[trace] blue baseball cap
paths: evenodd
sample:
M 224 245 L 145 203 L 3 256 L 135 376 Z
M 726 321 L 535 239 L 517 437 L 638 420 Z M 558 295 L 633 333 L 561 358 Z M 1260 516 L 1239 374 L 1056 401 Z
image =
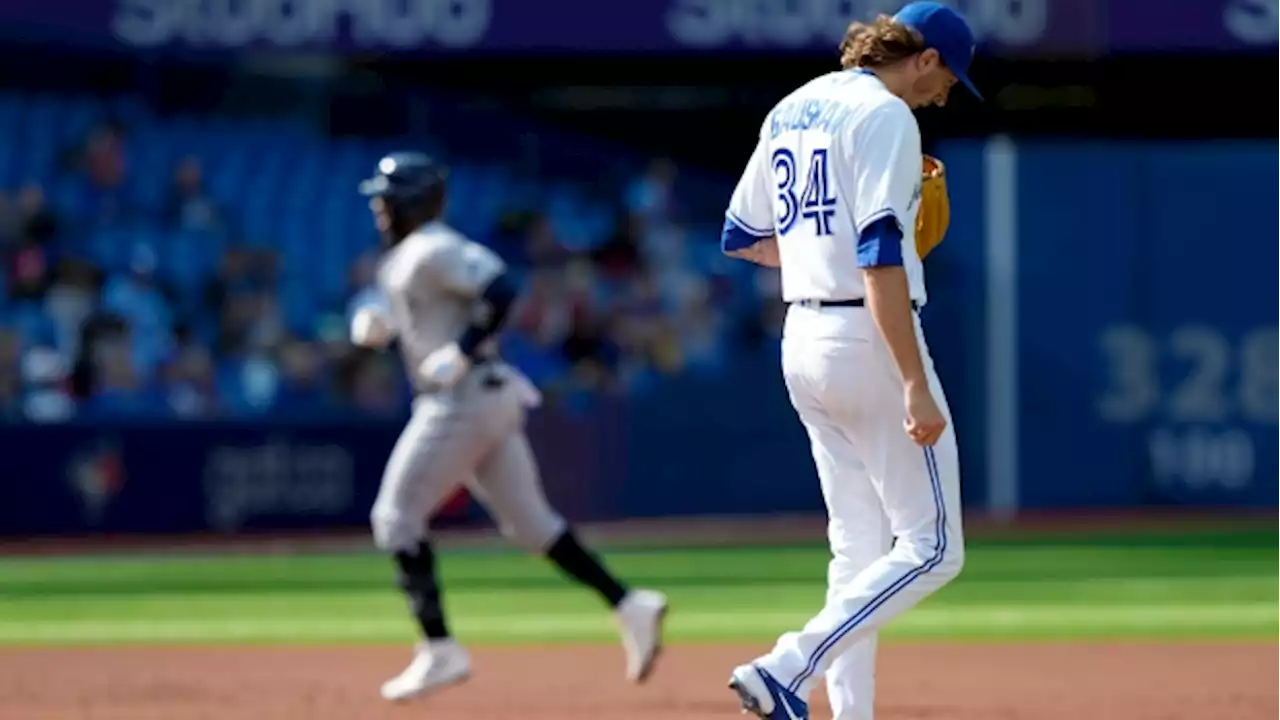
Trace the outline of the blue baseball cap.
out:
M 969 69 L 976 50 L 976 42 L 972 31 L 965 19 L 956 11 L 938 2 L 922 1 L 907 4 L 894 16 L 894 20 L 919 33 L 927 47 L 937 50 L 943 63 L 972 94 L 981 101 L 982 97 L 969 77 Z

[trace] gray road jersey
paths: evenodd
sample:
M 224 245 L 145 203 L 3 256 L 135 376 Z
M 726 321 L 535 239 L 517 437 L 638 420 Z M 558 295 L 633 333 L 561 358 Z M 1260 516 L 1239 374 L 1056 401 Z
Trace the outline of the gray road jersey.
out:
M 389 316 L 400 341 L 405 363 L 415 385 L 419 384 L 416 369 L 430 353 L 457 339 L 481 307 L 477 300 L 485 288 L 506 269 L 502 260 L 488 249 L 472 241 L 446 225 L 438 222 L 425 225 L 386 253 L 378 267 L 378 283 L 385 297 Z

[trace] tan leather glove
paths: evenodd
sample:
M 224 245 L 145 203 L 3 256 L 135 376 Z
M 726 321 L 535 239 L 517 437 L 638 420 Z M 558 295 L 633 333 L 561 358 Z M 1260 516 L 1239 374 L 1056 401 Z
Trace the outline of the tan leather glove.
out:
M 921 200 L 916 220 L 915 239 L 918 255 L 922 260 L 943 241 L 950 222 L 950 208 L 946 185 L 945 168 L 942 162 L 926 154 L 923 158 Z

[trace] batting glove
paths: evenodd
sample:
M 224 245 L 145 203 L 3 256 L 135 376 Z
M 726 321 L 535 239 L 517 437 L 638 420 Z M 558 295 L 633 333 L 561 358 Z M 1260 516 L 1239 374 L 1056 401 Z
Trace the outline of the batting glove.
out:
M 456 343 L 451 343 L 434 351 L 423 360 L 418 369 L 419 375 L 430 384 L 443 388 L 452 388 L 471 368 L 471 362 Z
M 383 348 L 394 339 L 394 331 L 389 320 L 381 310 L 372 306 L 365 306 L 358 309 L 352 319 L 350 331 L 350 338 L 353 344 L 370 348 Z

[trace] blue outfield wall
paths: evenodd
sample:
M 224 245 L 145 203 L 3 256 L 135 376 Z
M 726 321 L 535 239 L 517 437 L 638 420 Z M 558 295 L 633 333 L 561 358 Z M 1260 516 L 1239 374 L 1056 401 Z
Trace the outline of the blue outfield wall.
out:
M 110 426 L 88 424 L 3 426 L 0 434 L 0 537 L 104 532 L 119 533 L 237 532 L 247 530 L 306 530 L 363 525 L 375 497 L 382 469 L 401 427 L 399 422 L 296 421 L 181 423 L 134 422 Z M 802 512 L 821 509 L 821 499 L 808 458 L 804 431 L 784 413 L 790 411 L 775 371 L 759 361 L 743 372 L 705 386 L 680 383 L 637 405 L 605 404 L 586 412 L 540 409 L 530 423 L 531 440 L 537 449 L 548 495 L 562 512 L 576 521 L 671 514 Z M 472 502 L 450 512 L 445 521 L 452 525 L 485 521 L 483 510 Z M 763 375 L 775 385 L 764 389 L 758 402 L 730 404 L 747 383 L 759 383 Z M 746 414 L 748 421 L 726 426 L 719 409 Z
M 1277 223 L 1277 144 L 1273 141 L 1218 141 L 1190 143 L 1018 142 L 1013 149 L 1012 177 L 1001 179 L 987 143 L 959 143 L 938 149 L 948 166 L 955 210 L 952 233 L 926 266 L 934 302 L 926 311 L 927 331 L 957 416 L 968 501 L 985 502 L 999 483 L 1001 453 L 1016 464 L 1015 502 L 1021 507 L 1118 507 L 1165 504 L 1275 506 L 1277 502 Z M 987 283 L 998 283 L 999 254 L 1008 234 L 989 220 L 1014 214 L 1012 293 L 984 299 Z M 1001 423 L 999 382 L 1010 383 L 1010 423 Z M 987 377 L 987 367 L 1017 367 L 1006 377 Z M 1006 361 L 992 338 L 1013 338 Z M 991 319 L 1009 316 L 1011 327 L 993 327 Z
M 1275 505 L 1277 496 L 1277 227 L 1273 209 L 1277 196 L 1276 143 L 1138 147 L 1092 147 L 1081 153 L 1031 145 L 1022 153 L 1021 174 L 1038 165 L 1060 169 L 1045 182 L 1021 181 L 1022 205 L 1065 220 L 1049 223 L 1032 253 L 1033 217 L 1024 222 L 1020 332 L 1025 369 L 1020 381 L 1021 415 L 1027 420 L 1020 451 L 1028 458 L 1044 458 L 1055 467 L 1042 481 L 1025 483 L 1025 503 L 1039 505 L 1130 502 Z M 1081 187 L 1107 228 L 1092 242 L 1087 239 L 1096 223 L 1070 194 Z M 1141 480 L 1139 484 L 1080 484 L 1077 478 L 1097 473 Z M 1062 267 L 1084 269 L 1085 286 Z M 1059 426 L 1037 424 L 1035 418 L 1050 413 Z M 1090 299 L 1076 304 L 1062 299 L 1083 291 Z M 1063 347 L 1080 348 L 1085 361 L 1063 353 Z M 1044 313 L 1051 325 L 1041 327 L 1033 313 Z
M 1276 507 L 1277 503 L 1277 246 L 1271 209 L 1277 196 L 1276 143 L 1120 144 L 1017 143 L 995 152 L 984 142 L 943 145 L 955 211 L 949 238 L 927 262 L 932 303 L 923 311 L 929 340 L 956 419 L 966 503 L 1042 509 L 1176 505 Z M 364 524 L 398 423 L 262 423 L 0 426 L 0 536 L 93 532 L 172 532 L 323 528 Z M 653 515 L 821 511 L 822 505 L 804 434 L 786 399 L 775 353 L 745 359 L 715 381 L 681 379 L 644 398 L 606 403 L 582 414 L 542 409 L 531 422 L 551 498 L 571 517 L 584 520 Z M 449 521 L 481 521 L 483 513 L 473 505 L 461 507 Z

